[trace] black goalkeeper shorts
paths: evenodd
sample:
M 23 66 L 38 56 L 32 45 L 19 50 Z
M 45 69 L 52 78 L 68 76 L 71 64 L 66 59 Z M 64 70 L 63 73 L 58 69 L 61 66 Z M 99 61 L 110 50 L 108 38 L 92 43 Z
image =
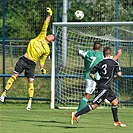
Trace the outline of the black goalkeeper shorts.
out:
M 100 103 L 106 99 L 111 102 L 115 99 L 116 99 L 115 93 L 110 89 L 102 89 L 104 90 L 100 90 L 93 100 L 93 102 L 91 103 L 95 104 L 95 103 L 99 105 L 100 105 Z
M 30 78 L 34 78 L 35 69 L 36 63 L 30 60 L 23 56 L 22 57 L 21 56 L 15 66 L 14 72 L 20 74 L 24 71 L 24 73 L 25 77 Z

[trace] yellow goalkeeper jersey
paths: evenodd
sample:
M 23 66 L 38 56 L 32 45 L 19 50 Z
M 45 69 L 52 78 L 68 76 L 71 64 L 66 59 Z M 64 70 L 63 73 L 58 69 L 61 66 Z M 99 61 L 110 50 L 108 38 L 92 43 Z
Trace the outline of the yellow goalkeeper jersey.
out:
M 39 35 L 35 38 L 30 40 L 30 41 L 27 48 L 26 53 L 29 59 L 33 61 L 34 62 L 36 62 L 40 57 L 40 65 L 44 65 L 46 59 L 50 52 L 50 50 L 49 46 L 46 41 L 45 39 L 46 39 L 47 30 L 49 23 L 50 22 L 45 21 L 41 31 Z

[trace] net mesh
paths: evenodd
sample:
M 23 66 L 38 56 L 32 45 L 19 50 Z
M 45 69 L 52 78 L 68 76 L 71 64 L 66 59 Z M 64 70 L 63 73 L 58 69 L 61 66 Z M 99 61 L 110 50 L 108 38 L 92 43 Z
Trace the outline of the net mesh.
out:
M 81 57 L 76 55 L 76 51 L 79 50 L 84 50 L 86 51 L 92 49 L 94 41 L 100 41 L 103 45 L 103 49 L 106 45 L 107 46 L 111 47 L 113 56 L 116 54 L 118 49 L 121 48 L 123 53 L 119 59 L 119 62 L 122 69 L 123 75 L 123 76 L 127 76 L 125 78 L 121 78 L 118 82 L 114 82 L 112 88 L 116 93 L 116 94 L 119 98 L 120 101 L 131 101 L 133 97 L 133 83 L 132 78 L 128 77 L 131 76 L 133 69 L 132 55 L 133 45 L 133 26 L 85 26 L 79 25 L 81 26 L 71 26 L 65 27 L 65 31 L 63 26 L 57 26 L 56 29 L 57 38 L 56 41 L 56 78 L 56 102 L 58 106 L 63 107 L 61 106 L 72 107 L 76 107 L 80 99 L 84 96 L 85 92 L 85 82 L 83 77 L 84 73 L 84 61 Z M 90 103 L 96 92 L 97 91 L 95 91 L 90 100 Z

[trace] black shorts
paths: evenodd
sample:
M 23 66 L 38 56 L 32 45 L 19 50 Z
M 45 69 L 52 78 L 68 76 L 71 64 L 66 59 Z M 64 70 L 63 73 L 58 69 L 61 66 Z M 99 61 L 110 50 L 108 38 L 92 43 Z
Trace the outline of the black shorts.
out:
M 100 90 L 93 100 L 94 101 L 91 103 L 96 104 L 100 105 L 100 103 L 106 99 L 111 102 L 116 98 L 115 93 L 110 89 L 102 89 L 104 90 Z
M 35 68 L 36 65 L 35 62 L 32 61 L 23 56 L 22 57 L 21 56 L 15 66 L 14 72 L 20 74 L 24 71 L 25 77 L 30 78 L 34 78 Z

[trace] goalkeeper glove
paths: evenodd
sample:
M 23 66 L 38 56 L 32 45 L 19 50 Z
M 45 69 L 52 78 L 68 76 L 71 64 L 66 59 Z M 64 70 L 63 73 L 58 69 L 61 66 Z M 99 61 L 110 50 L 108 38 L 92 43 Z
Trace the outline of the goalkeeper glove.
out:
M 48 12 L 50 16 L 52 16 L 52 12 L 51 8 L 47 7 L 47 12 Z
M 42 74 L 46 74 L 46 69 L 42 68 L 40 68 L 40 69 L 42 73 Z

